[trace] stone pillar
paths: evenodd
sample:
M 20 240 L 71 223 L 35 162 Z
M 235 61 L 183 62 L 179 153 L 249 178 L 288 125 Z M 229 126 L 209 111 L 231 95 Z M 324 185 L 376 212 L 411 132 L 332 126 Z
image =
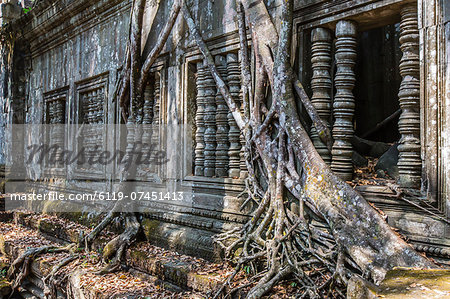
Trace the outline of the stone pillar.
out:
M 229 167 L 228 176 L 232 178 L 240 178 L 240 151 L 241 147 L 240 142 L 240 131 L 230 111 L 227 116 L 229 127 L 228 137 L 230 145 L 228 153 L 229 159 Z M 227 56 L 227 62 L 228 84 L 231 96 L 236 100 L 238 100 L 240 95 L 240 74 L 239 69 L 238 58 L 237 54 L 229 53 Z
M 216 139 L 216 104 L 215 102 L 216 88 L 215 82 L 208 68 L 205 72 L 205 80 L 204 78 L 205 86 L 205 112 L 204 117 L 205 129 L 204 138 L 205 144 L 204 157 L 204 176 L 209 177 L 213 177 L 215 174 L 215 161 Z
M 217 177 L 224 177 L 228 176 L 228 166 L 229 160 L 228 155 L 229 145 L 228 136 L 229 128 L 227 116 L 228 114 L 228 107 L 220 91 L 218 89 L 216 92 L 216 106 L 217 110 L 216 115 L 216 122 L 217 130 L 216 134 L 217 144 L 216 148 L 215 175 Z M 216 55 L 215 58 L 217 69 L 223 80 L 226 82 L 227 76 L 226 57 L 220 55 Z
M 197 63 L 197 79 L 196 83 L 197 89 L 196 103 L 197 109 L 195 118 L 196 126 L 196 131 L 195 138 L 196 142 L 195 153 L 195 157 L 194 164 L 195 162 L 194 174 L 197 176 L 204 176 L 204 150 L 205 146 L 204 139 L 205 128 L 204 117 L 204 108 L 205 110 L 204 95 L 205 91 L 204 87 L 205 71 L 207 71 L 203 65 L 203 61 Z
M 356 80 L 354 70 L 357 55 L 356 48 L 357 43 L 356 38 L 357 30 L 357 26 L 355 22 L 347 20 L 342 20 L 337 23 L 336 28 L 336 58 L 337 72 L 335 78 L 335 84 L 337 92 L 333 104 L 335 120 L 333 131 L 334 143 L 332 149 L 332 162 L 331 167 L 334 172 L 344 180 L 351 180 L 353 176 L 353 171 L 352 154 L 353 150 L 351 140 L 354 134 L 353 119 L 355 107 L 354 97 L 352 92 Z
M 63 126 L 65 123 L 65 99 L 58 99 L 53 102 L 54 106 L 54 124 L 58 124 L 54 129 L 52 138 L 54 139 L 54 144 L 57 144 L 59 147 L 59 151 L 56 152 L 56 155 L 57 167 L 61 167 L 65 165 L 62 160 L 63 156 L 62 155 L 64 150 L 65 138 L 65 127 Z
M 420 188 L 422 163 L 421 156 L 420 133 L 420 106 L 419 51 L 419 37 L 417 13 L 416 5 L 410 4 L 402 8 L 401 12 L 400 35 L 400 43 L 403 56 L 400 62 L 400 73 L 403 79 L 400 86 L 399 97 L 400 105 L 402 112 L 399 122 L 399 130 L 401 137 L 398 148 L 399 152 L 399 159 L 398 163 L 399 173 L 399 182 L 400 186 L 408 188 Z
M 331 54 L 331 46 L 332 38 L 330 29 L 320 28 L 312 29 L 311 43 L 312 41 L 312 54 L 311 58 L 313 75 L 312 77 L 311 84 L 312 93 L 311 102 L 318 112 L 321 119 L 329 126 L 329 122 L 331 115 L 331 98 L 332 90 L 331 67 L 331 63 L 332 59 Z M 325 162 L 329 165 L 331 164 L 331 154 L 327 147 L 318 136 L 316 128 L 312 125 L 311 130 L 311 138 L 316 149 Z

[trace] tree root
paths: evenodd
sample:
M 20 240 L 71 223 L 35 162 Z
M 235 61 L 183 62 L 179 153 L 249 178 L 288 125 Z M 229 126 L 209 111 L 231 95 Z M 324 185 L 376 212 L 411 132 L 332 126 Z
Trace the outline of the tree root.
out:
M 117 215 L 119 210 L 120 209 L 122 204 L 121 201 L 117 201 L 114 206 L 102 220 L 90 233 L 83 238 L 79 240 L 79 245 L 78 243 L 79 248 L 84 246 L 86 250 L 89 250 L 92 243 L 97 236 L 112 222 Z
M 124 232 L 110 241 L 105 246 L 103 253 L 103 260 L 105 261 L 110 260 L 110 262 L 102 269 L 97 272 L 97 274 L 103 274 L 110 273 L 116 271 L 120 269 L 122 260 L 126 249 L 130 246 L 132 242 L 138 233 L 140 228 L 140 224 L 134 214 L 127 214 L 126 219 L 126 227 Z
M 168 38 L 180 11 L 185 19 L 191 36 L 196 43 L 213 78 L 245 140 L 245 158 L 249 173 L 244 194 L 248 196 L 244 204 L 256 204 L 249 221 L 240 229 L 235 229 L 220 235 L 215 240 L 229 260 L 240 250 L 235 270 L 220 288 L 215 297 L 221 296 L 244 266 L 249 266 L 256 282 L 247 294 L 247 298 L 260 298 L 282 279 L 289 278 L 297 282 L 300 297 L 344 297 L 346 283 L 352 273 L 364 274 L 376 281 L 382 279 L 386 271 L 395 266 L 436 267 L 433 263 L 417 253 L 394 233 L 377 212 L 354 190 L 334 174 L 319 156 L 303 126 L 297 112 L 295 94 L 299 97 L 321 138 L 330 149 L 332 141 L 330 130 L 321 119 L 294 73 L 290 61 L 292 26 L 292 0 L 281 1 L 281 23 L 277 31 L 263 1 L 255 0 L 240 0 L 238 4 L 238 27 L 240 42 L 242 80 L 245 84 L 242 106 L 240 101 L 232 97 L 226 84 L 218 71 L 213 58 L 194 21 L 185 0 L 175 0 L 168 22 L 160 34 L 156 44 L 142 66 L 141 48 L 142 19 L 145 0 L 134 0 L 129 44 L 123 71 L 121 88 L 118 88 L 121 112 L 131 125 L 135 122 L 135 104 L 142 104 L 142 94 L 151 67 Z M 134 213 L 126 213 L 126 230 L 107 244 L 104 249 L 103 261 L 111 261 L 97 273 L 103 274 L 119 269 L 125 251 L 139 232 L 140 224 Z M 28 274 L 30 264 L 34 256 L 57 249 L 49 246 L 27 250 L 11 266 L 9 277 L 15 277 L 13 285 L 17 287 Z M 101 222 L 83 241 L 87 251 L 99 233 L 107 227 L 118 213 L 120 205 L 116 205 Z M 253 53 L 255 64 L 255 76 L 251 76 L 248 49 L 246 20 L 251 32 Z M 54 276 L 62 266 L 70 262 L 70 257 L 59 264 L 45 280 L 50 284 L 46 292 L 52 294 Z
M 13 291 L 12 296 L 14 292 L 23 282 L 30 273 L 30 267 L 34 259 L 38 256 L 47 253 L 70 252 L 75 248 L 75 244 L 70 244 L 64 247 L 46 246 L 35 248 L 31 248 L 26 250 L 17 257 L 11 265 L 8 271 L 7 275 L 8 279 L 12 281 L 11 287 Z
M 79 258 L 79 255 L 71 255 L 69 256 L 64 259 L 59 263 L 53 267 L 51 273 L 46 276 L 43 280 L 44 286 L 44 295 L 48 298 L 57 298 L 57 287 L 61 285 L 61 283 L 67 276 L 62 277 L 58 279 L 56 277 L 57 273 L 64 267 L 68 265 L 71 262 Z

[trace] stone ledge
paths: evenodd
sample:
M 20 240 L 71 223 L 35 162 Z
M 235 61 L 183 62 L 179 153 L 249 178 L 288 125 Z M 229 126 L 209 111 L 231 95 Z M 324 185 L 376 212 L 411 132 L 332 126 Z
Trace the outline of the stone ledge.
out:
M 54 221 L 55 216 L 46 215 L 42 215 L 42 217 L 33 217 L 33 215 L 27 212 L 15 211 L 13 217 L 15 223 L 28 227 L 41 233 L 48 238 L 57 241 L 61 241 L 69 243 L 78 243 L 81 235 L 85 235 L 89 233 L 88 229 L 76 223 L 66 220 L 62 220 L 62 223 Z M 92 246 L 94 250 L 101 249 L 109 241 L 106 235 L 100 235 L 94 242 Z
M 203 298 L 198 294 L 187 291 L 185 289 L 163 280 L 156 276 L 151 275 L 142 272 L 137 269 L 130 269 L 126 272 L 122 271 L 105 275 L 93 274 L 100 269 L 101 265 L 96 264 L 92 264 L 92 253 L 84 255 L 81 260 L 72 265 L 68 279 L 68 283 L 67 287 L 76 295 L 75 298 L 110 298 L 118 294 L 109 288 L 110 284 L 115 284 L 120 290 L 119 298 L 126 297 L 136 298 L 140 296 L 153 295 L 157 294 L 168 297 L 172 297 L 177 295 L 181 298 Z M 53 266 L 57 264 L 68 255 L 65 253 L 48 253 L 38 257 L 32 262 L 30 274 L 19 289 L 19 291 L 26 299 L 27 297 L 44 298 L 43 290 L 44 286 L 42 280 L 45 276 L 49 274 Z M 2 240 L 2 255 L 6 256 L 9 260 L 13 260 L 26 248 L 26 244 L 23 243 L 19 235 L 18 239 L 9 237 L 9 240 Z M 34 238 L 42 245 L 46 245 L 49 241 L 46 240 L 45 235 L 37 233 Z M 9 282 L 0 281 L 1 291 L 8 291 Z M 33 231 L 29 228 L 18 226 L 14 231 L 21 230 Z M 116 284 L 118 280 L 124 280 L 123 286 Z M 57 298 L 65 298 L 61 292 Z M 103 285 L 109 285 L 106 290 Z M 92 279 L 86 283 L 86 279 Z M 67 289 L 64 285 L 62 289 Z M 15 226 L 10 223 L 9 226 Z
M 174 290 L 178 292 L 185 290 L 191 290 L 203 293 L 208 292 L 220 285 L 223 278 L 216 274 L 208 273 L 206 274 L 200 273 L 203 269 L 192 270 L 192 264 L 196 261 L 200 261 L 208 267 L 214 267 L 215 264 L 210 263 L 204 260 L 177 254 L 170 255 L 167 250 L 154 246 L 150 245 L 146 242 L 140 242 L 146 246 L 156 248 L 157 254 L 150 255 L 148 250 L 139 249 L 135 246 L 127 251 L 126 266 L 135 277 L 144 276 L 146 280 L 161 286 L 165 289 Z M 43 238 L 49 239 L 58 243 L 78 242 L 79 232 L 83 227 L 80 225 L 67 220 L 60 220 L 64 223 L 59 223 L 55 216 L 34 214 L 24 211 L 18 211 L 14 212 L 15 224 L 22 225 L 28 229 L 39 232 Z M 39 258 L 34 261 L 32 268 L 33 274 L 36 278 L 34 283 L 30 283 L 32 292 L 43 287 L 39 285 L 39 280 L 49 272 L 52 265 L 47 263 L 44 259 Z M 11 259 L 16 258 L 21 250 L 9 242 L 3 242 L 2 248 L 4 253 Z M 95 247 L 101 249 L 112 236 L 108 238 L 105 236 L 97 242 Z M 84 228 L 86 233 L 88 229 Z
M 165 281 L 171 282 L 180 287 L 186 289 L 191 289 L 197 291 L 206 293 L 219 287 L 224 277 L 214 274 L 200 274 L 196 271 L 191 271 L 191 263 L 176 258 L 167 258 L 159 256 L 150 256 L 147 251 L 134 248 L 129 250 L 128 249 L 126 261 L 128 266 L 148 274 L 156 276 Z

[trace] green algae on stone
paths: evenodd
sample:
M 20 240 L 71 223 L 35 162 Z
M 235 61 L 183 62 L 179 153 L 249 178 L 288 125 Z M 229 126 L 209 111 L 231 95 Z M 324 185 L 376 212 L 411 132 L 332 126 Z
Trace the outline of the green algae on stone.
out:
M 3 298 L 8 296 L 11 292 L 11 283 L 5 279 L 0 279 L 0 298 Z
M 399 299 L 434 298 L 450 298 L 450 270 L 430 269 L 421 270 L 406 268 L 395 268 L 392 270 L 388 271 L 384 279 L 378 287 L 357 276 L 353 276 L 349 282 L 347 292 L 347 298 L 351 299 L 376 298 Z
M 158 220 L 153 220 L 146 218 L 144 219 L 143 219 L 141 224 L 145 235 L 147 239 L 147 240 L 151 240 L 154 233 L 156 229 L 160 224 L 160 221 Z

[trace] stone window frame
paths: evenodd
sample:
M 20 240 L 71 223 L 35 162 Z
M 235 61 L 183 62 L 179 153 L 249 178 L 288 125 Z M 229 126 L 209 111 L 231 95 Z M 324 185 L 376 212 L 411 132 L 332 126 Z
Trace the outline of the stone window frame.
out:
M 152 66 L 149 71 L 149 74 L 152 74 L 148 80 L 153 80 L 151 83 L 154 84 L 153 76 L 154 74 L 158 73 L 158 77 L 160 86 L 159 99 L 159 115 L 158 119 L 159 123 L 167 123 L 167 114 L 164 112 L 167 106 L 167 61 L 163 58 L 164 59 L 159 58 Z M 114 105 L 114 118 L 115 124 L 120 124 L 124 127 L 126 125 L 122 117 L 121 109 L 119 104 L 117 100 L 111 104 Z M 136 178 L 136 182 L 156 181 L 161 180 L 159 176 L 161 173 L 156 174 L 152 173 L 145 174 L 139 173 L 140 177 Z M 113 176 L 116 180 L 120 180 L 120 167 L 116 161 L 113 166 Z M 115 142 L 125 139 L 121 135 L 120 129 L 117 133 L 116 131 L 117 136 L 114 138 Z M 122 68 L 117 68 L 117 75 L 122 71 Z M 118 146 L 123 150 L 125 150 L 123 143 Z M 120 80 L 118 77 L 116 80 Z M 145 91 L 144 94 L 145 97 Z
M 201 61 L 204 57 L 199 50 L 194 50 L 184 54 L 183 62 L 184 61 L 183 73 L 182 90 L 181 89 L 182 97 L 180 110 L 183 111 L 182 118 L 182 122 L 187 125 L 196 121 L 192 119 L 192 115 L 188 115 L 189 111 L 188 110 L 189 102 L 193 100 L 191 95 L 188 91 L 195 83 L 189 75 L 192 71 L 192 69 L 197 62 Z M 211 54 L 214 58 L 217 55 L 225 55 L 231 52 L 239 53 L 240 46 L 240 42 L 237 31 L 233 35 L 228 37 L 224 40 L 220 41 L 208 46 Z M 239 178 L 221 177 L 207 177 L 191 175 L 186 177 L 186 181 L 191 181 L 202 182 L 208 185 L 209 183 L 220 184 L 224 184 L 230 188 L 238 188 L 239 190 L 244 187 L 244 179 Z M 193 168 L 193 166 L 184 165 L 185 169 Z M 248 36 L 249 44 L 251 44 L 251 40 Z M 195 142 L 193 142 L 194 146 Z
M 420 74 L 421 78 L 420 101 L 421 126 L 420 131 L 422 163 L 422 190 L 430 201 L 435 202 L 439 211 L 450 217 L 450 198 L 448 190 L 448 168 L 445 163 L 445 136 L 442 135 L 445 130 L 444 124 L 446 120 L 443 105 L 443 99 L 448 88 L 445 87 L 445 66 L 438 65 L 439 61 L 437 56 L 429 55 L 437 43 L 443 44 L 446 39 L 443 25 L 449 18 L 449 4 L 445 7 L 439 7 L 446 1 L 436 0 L 419 0 L 415 1 L 405 0 L 356 0 L 331 2 L 323 0 L 318 0 L 300 7 L 296 7 L 294 12 L 293 49 L 293 61 L 301 81 L 305 81 L 305 73 L 302 67 L 305 60 L 305 50 L 308 31 L 314 28 L 323 27 L 330 29 L 334 29 L 337 22 L 344 19 L 351 19 L 357 21 L 361 32 L 400 21 L 400 11 L 402 6 L 409 3 L 417 3 L 418 15 L 420 58 Z M 439 59 L 445 63 L 445 49 L 435 52 L 440 54 Z M 433 98 L 441 103 L 438 110 L 432 110 L 433 104 Z M 432 68 L 438 69 L 435 77 L 429 76 Z M 441 136 L 442 141 L 438 143 L 438 136 Z
M 79 112 L 81 111 L 81 94 L 87 92 L 102 88 L 104 92 L 103 111 L 103 124 L 108 124 L 109 121 L 108 116 L 108 111 L 109 105 L 108 101 L 109 97 L 110 77 L 110 72 L 108 71 L 74 82 L 74 99 L 72 115 L 71 114 L 72 124 L 76 126 L 76 130 L 72 130 L 74 131 L 78 130 L 78 125 L 80 125 L 80 116 Z M 78 179 L 103 180 L 107 179 L 107 169 L 105 164 L 101 170 L 91 169 L 85 169 L 81 168 L 76 165 L 71 165 L 72 169 L 71 173 L 74 179 Z M 110 139 L 106 137 L 106 134 L 103 134 L 103 143 L 106 149 L 110 146 L 107 141 Z M 76 153 L 78 147 L 78 143 L 73 141 L 72 146 Z M 74 135 L 73 136 L 72 140 L 76 140 L 76 136 Z M 70 132 L 75 135 L 77 132 Z
M 321 27 L 334 31 L 338 22 L 342 20 L 351 20 L 357 22 L 358 32 L 361 32 L 391 24 L 400 23 L 400 13 L 403 6 L 412 2 L 407 0 L 371 1 L 367 0 L 359 1 L 352 0 L 352 4 L 339 3 L 328 3 L 324 1 L 319 1 L 315 4 L 301 8 L 295 13 L 294 20 L 295 27 L 293 39 L 294 60 L 300 81 L 305 82 L 312 74 L 305 74 L 304 63 L 308 58 L 308 52 L 306 48 L 311 45 L 307 40 L 312 29 Z M 332 86 L 332 90 L 335 90 L 335 67 L 334 69 L 335 59 L 334 55 L 335 49 L 334 41 L 332 43 L 333 50 L 332 53 L 333 65 L 331 69 Z M 336 94 L 332 91 L 331 98 L 333 102 Z M 320 14 L 311 15 L 314 11 L 320 11 Z M 422 166 L 426 162 L 422 159 Z
M 59 88 L 43 93 L 44 106 L 41 123 L 45 126 L 49 125 L 48 118 L 48 104 L 54 101 L 63 100 L 65 104 L 64 107 L 64 123 L 62 124 L 67 124 L 69 117 L 68 113 L 69 109 L 69 96 L 70 86 L 69 85 Z M 64 177 L 66 174 L 66 167 L 49 167 L 45 161 L 44 163 L 44 172 L 48 175 L 53 175 L 59 177 Z M 65 129 L 64 140 L 64 147 L 68 144 L 68 133 Z M 44 129 L 44 140 L 48 140 L 49 136 L 47 136 L 47 129 Z

